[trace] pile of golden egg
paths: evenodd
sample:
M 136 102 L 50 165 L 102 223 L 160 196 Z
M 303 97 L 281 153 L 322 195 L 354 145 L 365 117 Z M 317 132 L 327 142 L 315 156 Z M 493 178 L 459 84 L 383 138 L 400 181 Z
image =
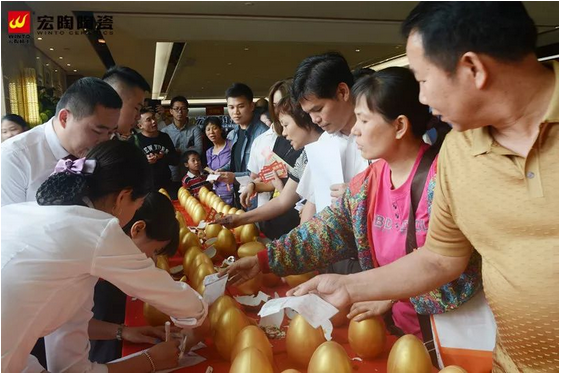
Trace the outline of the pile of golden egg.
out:
M 178 191 L 178 199 L 180 203 L 184 208 L 187 212 L 193 221 L 195 225 L 197 225 L 206 218 L 207 212 L 203 206 L 195 197 L 190 194 L 188 190 L 182 187 Z

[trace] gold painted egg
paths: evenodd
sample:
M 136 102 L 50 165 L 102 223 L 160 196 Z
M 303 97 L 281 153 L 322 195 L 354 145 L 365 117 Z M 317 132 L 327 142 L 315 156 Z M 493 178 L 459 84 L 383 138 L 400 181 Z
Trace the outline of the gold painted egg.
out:
M 214 328 L 214 340 L 215 346 L 220 356 L 226 360 L 231 360 L 231 353 L 237 336 L 240 331 L 250 323 L 242 311 L 236 308 L 228 308 L 220 317 Z M 265 360 L 268 361 L 265 356 Z
M 236 241 L 234 235 L 229 229 L 223 228 L 217 236 L 217 240 L 214 246 L 223 257 L 231 256 L 236 254 Z
M 316 349 L 311 358 L 308 367 L 308 373 L 352 373 L 352 367 L 351 362 L 344 348 L 339 344 L 333 341 L 328 341 L 323 343 Z
M 388 373 L 431 373 L 433 369 L 429 354 L 422 341 L 415 336 L 410 334 L 400 337 L 394 344 L 390 352 L 387 363 L 387 369 Z
M 386 341 L 386 333 L 384 323 L 378 318 L 374 317 L 358 322 L 351 320 L 349 325 L 348 334 L 348 340 L 351 347 L 358 356 L 369 359 L 374 358 L 381 354 L 384 350 Z
M 252 241 L 241 245 L 238 249 L 237 254 L 239 258 L 256 255 L 257 253 L 266 248 L 264 244 L 260 242 L 256 241 Z
M 236 341 L 232 350 L 232 360 L 244 349 L 251 346 L 256 348 L 261 351 L 265 355 L 272 365 L 274 364 L 273 358 L 273 354 L 271 344 L 269 340 L 261 328 L 253 325 L 250 325 L 241 330 L 237 337 Z
M 271 363 L 267 359 L 265 355 L 258 349 L 254 347 L 248 347 L 241 351 L 234 359 L 230 368 L 230 373 L 273 373 L 273 369 Z
M 321 327 L 314 329 L 301 315 L 297 315 L 290 323 L 286 336 L 286 349 L 289 357 L 293 363 L 303 368 L 307 367 L 311 357 L 315 351 L 321 344 L 325 342 L 325 338 Z

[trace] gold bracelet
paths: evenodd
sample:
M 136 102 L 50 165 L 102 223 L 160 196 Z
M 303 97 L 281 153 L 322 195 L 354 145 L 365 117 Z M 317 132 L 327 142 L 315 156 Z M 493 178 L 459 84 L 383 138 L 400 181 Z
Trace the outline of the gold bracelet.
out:
M 148 352 L 147 350 L 142 353 L 147 357 L 150 362 L 152 369 L 152 373 L 156 372 L 156 367 L 152 358 Z

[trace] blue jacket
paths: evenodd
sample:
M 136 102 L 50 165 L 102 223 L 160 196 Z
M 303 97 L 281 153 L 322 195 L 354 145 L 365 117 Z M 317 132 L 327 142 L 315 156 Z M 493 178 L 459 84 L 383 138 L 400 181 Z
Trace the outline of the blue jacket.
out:
M 251 174 L 247 169 L 247 165 L 249 161 L 251 148 L 253 141 L 261 134 L 268 130 L 268 128 L 264 123 L 260 121 L 258 117 L 255 116 L 246 131 L 246 137 L 242 147 L 242 155 L 241 164 L 236 166 L 236 170 L 227 170 L 234 172 L 236 177 L 243 176 L 248 176 Z M 231 131 L 226 138 L 232 142 L 232 159 L 234 156 L 233 150 L 238 139 L 239 124 Z M 232 162 L 230 164 L 231 167 Z

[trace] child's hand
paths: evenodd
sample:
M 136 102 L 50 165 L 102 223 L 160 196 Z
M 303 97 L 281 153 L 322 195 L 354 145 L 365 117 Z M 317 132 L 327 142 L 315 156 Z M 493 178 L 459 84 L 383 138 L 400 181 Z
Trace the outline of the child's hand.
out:
M 157 162 L 158 159 L 156 155 L 152 153 L 151 153 L 147 155 L 147 159 L 149 163 L 149 164 L 153 164 Z

